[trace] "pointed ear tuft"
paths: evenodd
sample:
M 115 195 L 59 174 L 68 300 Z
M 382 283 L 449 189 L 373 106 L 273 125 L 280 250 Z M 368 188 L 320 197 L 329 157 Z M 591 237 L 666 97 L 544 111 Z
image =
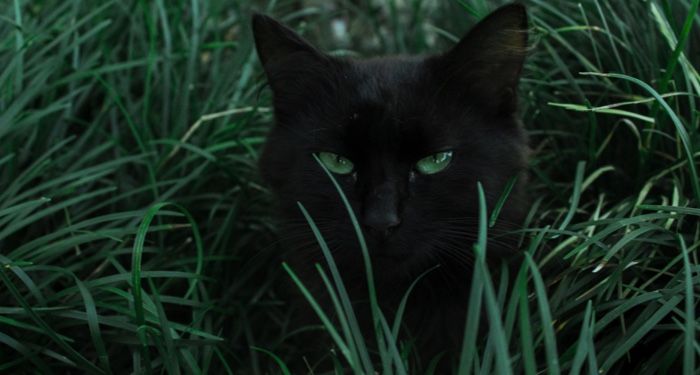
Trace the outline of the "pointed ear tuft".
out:
M 253 31 L 256 48 L 259 58 L 269 76 L 272 67 L 278 65 L 291 62 L 296 58 L 320 58 L 321 54 L 294 31 L 268 16 L 258 13 L 254 13 L 252 19 Z
M 441 60 L 440 69 L 444 70 L 449 80 L 458 82 L 467 92 L 480 97 L 495 110 L 502 113 L 511 113 L 515 111 L 517 104 L 516 92 L 519 79 L 528 48 L 528 30 L 527 13 L 525 7 L 519 4 L 510 4 L 498 9 L 486 17 L 468 32 L 454 48 L 439 58 Z

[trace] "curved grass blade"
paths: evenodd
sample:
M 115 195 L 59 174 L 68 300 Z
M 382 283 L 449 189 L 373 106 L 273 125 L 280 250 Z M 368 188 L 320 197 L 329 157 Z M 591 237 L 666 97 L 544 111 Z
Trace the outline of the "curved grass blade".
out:
M 9 278 L 5 272 L 4 266 L 0 266 L 0 278 L 15 299 L 21 306 L 27 314 L 58 346 L 65 351 L 67 356 L 75 363 L 80 365 L 83 370 L 92 374 L 104 374 L 103 370 L 95 365 L 78 352 L 55 333 L 53 329 L 40 317 L 34 312 L 31 306 L 23 297 L 19 291 Z
M 287 375 L 291 375 L 291 373 L 289 369 L 281 358 L 272 352 L 263 348 L 257 347 L 251 347 L 251 349 L 262 353 L 267 355 L 273 359 L 278 366 L 282 374 Z
M 496 223 L 499 215 L 502 209 L 518 179 L 518 176 L 515 176 L 508 180 L 503 192 L 499 198 L 495 205 L 489 221 L 489 227 L 493 227 Z
M 319 264 L 315 264 L 318 271 L 331 298 L 333 305 L 338 316 L 338 319 L 344 334 L 345 338 L 348 343 L 356 343 L 349 346 L 352 359 L 349 363 L 353 364 L 360 363 L 360 359 L 358 349 L 359 343 L 357 343 L 353 333 L 357 333 L 362 334 L 357 329 L 353 331 L 348 324 L 348 318 L 343 306 L 342 306 L 337 294 L 330 280 L 323 269 Z M 364 340 L 360 343 L 364 346 Z
M 340 197 L 349 216 L 359 243 L 362 254 L 367 280 L 367 285 L 369 293 L 370 307 L 376 336 L 381 358 L 386 358 L 388 355 L 384 341 L 384 336 L 381 327 L 380 318 L 381 312 L 377 298 L 373 269 L 367 245 L 362 230 L 355 214 L 344 192 L 332 174 L 315 154 L 313 156 L 317 163 L 324 171 L 333 184 Z
M 609 369 L 619 360 L 637 343 L 648 333 L 656 327 L 662 319 L 668 315 L 678 304 L 683 298 L 679 296 L 673 296 L 667 301 L 662 303 L 661 307 L 651 314 L 654 305 L 649 305 L 642 314 L 640 314 L 634 324 L 629 328 L 628 333 L 612 350 L 604 361 L 601 367 L 604 369 Z
M 659 93 L 646 83 L 636 78 L 627 75 L 614 73 L 584 73 L 581 75 L 586 75 L 615 78 L 621 79 L 636 84 L 642 88 L 655 98 L 657 103 L 661 106 L 671 119 L 675 127 L 677 135 L 680 139 L 683 146 L 683 150 L 687 159 L 690 173 L 690 180 L 696 202 L 700 202 L 700 179 L 697 171 L 694 154 L 695 154 L 692 142 L 681 120 Z
M 343 308 L 337 312 L 348 327 L 348 331 L 351 335 L 347 337 L 349 343 L 354 343 L 350 347 L 350 353 L 353 360 L 349 363 L 357 364 L 361 363 L 364 367 L 364 371 L 368 371 L 373 367 L 367 353 L 364 340 L 348 294 L 341 277 L 340 272 L 323 237 L 315 223 L 303 205 L 298 202 L 298 206 L 312 230 L 316 240 L 321 248 L 329 268 Z M 327 290 L 332 295 L 336 294 L 332 287 Z
M 551 375 L 560 375 L 559 361 L 557 350 L 557 346 L 553 327 L 551 313 L 549 308 L 546 290 L 542 277 L 532 257 L 529 253 L 525 253 L 525 257 L 530 269 L 535 287 L 536 296 L 538 304 L 544 337 L 546 357 L 547 359 L 547 372 Z
M 147 336 L 149 331 L 147 326 L 144 312 L 141 282 L 142 277 L 141 270 L 145 239 L 151 223 L 160 210 L 167 206 L 171 205 L 183 213 L 191 226 L 197 252 L 197 263 L 195 273 L 197 276 L 201 275 L 203 263 L 203 247 L 201 237 L 196 222 L 189 212 L 183 207 L 178 204 L 166 202 L 161 202 L 151 207 L 146 213 L 138 229 L 134 243 L 132 255 L 132 266 L 131 275 L 132 291 L 134 302 L 134 310 L 136 323 L 139 327 L 137 331 L 141 345 L 141 355 L 144 359 L 146 363 L 146 369 L 149 374 L 152 371 L 150 367 L 149 341 Z M 186 293 L 186 297 L 190 295 L 194 290 L 199 278 L 190 279 L 190 287 Z
M 93 296 L 85 285 L 77 276 L 73 275 L 75 282 L 79 289 L 82 296 L 85 308 L 88 325 L 92 339 L 94 345 L 98 355 L 98 361 L 105 373 L 110 374 L 112 373 L 110 369 L 109 356 L 101 332 L 98 319 L 98 314 Z
M 307 300 L 317 315 L 342 354 L 352 366 L 352 358 L 348 347 L 335 328 L 332 322 L 325 313 L 308 289 L 294 272 L 288 265 L 287 263 L 283 263 L 283 268 L 290 276 L 303 295 Z
M 678 239 L 683 256 L 684 272 L 685 300 L 685 316 L 683 360 L 683 371 L 684 375 L 691 375 L 696 373 L 694 346 L 697 341 L 697 337 L 695 314 L 694 291 L 694 287 L 691 264 L 688 253 L 690 253 L 682 236 L 678 234 Z
M 573 192 L 570 201 L 570 207 L 568 212 L 566 216 L 560 225 L 559 230 L 565 230 L 573 218 L 578 208 L 582 189 L 584 171 L 585 171 L 586 162 L 580 161 L 577 165 L 574 184 L 573 188 Z
M 590 331 L 592 310 L 592 301 L 589 300 L 586 305 L 586 308 L 576 351 L 571 368 L 570 375 L 578 375 L 584 362 L 588 356 L 588 354 L 591 350 L 595 351 L 595 348 L 589 345 L 588 335 Z
M 13 349 L 24 356 L 24 358 L 28 358 L 41 372 L 43 374 L 53 374 L 49 367 L 30 349 L 20 342 L 13 338 L 7 335 L 0 331 L 0 344 L 3 344 Z M 5 366 L 0 365 L 0 371 L 4 371 L 2 368 Z

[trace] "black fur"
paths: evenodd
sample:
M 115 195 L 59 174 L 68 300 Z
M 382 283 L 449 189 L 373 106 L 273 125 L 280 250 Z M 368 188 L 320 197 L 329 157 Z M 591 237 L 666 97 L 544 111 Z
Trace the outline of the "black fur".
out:
M 478 217 L 477 181 L 483 183 L 491 210 L 510 178 L 518 175 L 518 181 L 494 228 L 490 228 L 489 260 L 508 259 L 518 252 L 512 236 L 505 235 L 522 223 L 527 141 L 516 114 L 516 88 L 527 47 L 527 19 L 524 7 L 512 4 L 494 12 L 469 32 L 453 49 L 440 55 L 357 59 L 335 58 L 319 52 L 291 30 L 266 16 L 254 15 L 253 24 L 257 50 L 274 94 L 275 126 L 270 133 L 260 161 L 262 175 L 279 200 L 284 243 L 291 249 L 286 258 L 323 302 L 324 289 L 313 263 L 325 264 L 319 248 L 296 204 L 301 202 L 319 226 L 332 251 L 364 326 L 368 326 L 366 279 L 360 249 L 350 219 L 335 188 L 312 154 L 324 151 L 336 153 L 355 162 L 354 174 L 335 176 L 359 219 L 368 244 L 382 310 L 391 319 L 397 304 L 413 280 L 431 267 L 440 266 L 419 283 L 411 298 L 406 317 L 406 329 L 416 340 L 425 359 L 444 350 L 453 359 L 461 343 Z M 454 157 L 448 168 L 434 175 L 422 175 L 414 170 L 415 163 L 428 155 L 452 149 Z M 386 230 L 377 230 L 370 220 L 395 215 L 401 223 Z M 333 308 L 325 302 L 326 312 Z

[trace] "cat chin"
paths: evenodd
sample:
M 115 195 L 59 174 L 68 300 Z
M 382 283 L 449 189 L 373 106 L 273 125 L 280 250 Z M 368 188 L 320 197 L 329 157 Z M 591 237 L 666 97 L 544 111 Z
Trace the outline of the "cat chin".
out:
M 403 282 L 407 281 L 411 282 L 422 274 L 431 269 L 440 267 L 440 262 L 433 257 L 429 256 L 430 249 L 426 249 L 416 248 L 418 249 L 403 250 L 399 252 L 383 252 L 375 253 L 371 255 L 374 270 L 380 270 L 384 277 L 389 278 L 394 278 Z
M 385 244 L 382 246 L 378 246 L 374 247 L 370 245 L 368 250 L 373 263 L 377 263 L 379 265 L 390 267 L 412 268 L 411 266 L 420 261 L 424 256 L 425 249 L 408 248 L 403 246 L 390 244 Z
M 417 270 L 420 274 L 420 270 L 422 264 L 421 259 L 422 257 L 417 254 L 408 253 L 400 254 L 396 253 L 392 254 L 382 253 L 371 255 L 372 265 L 375 270 L 379 270 L 386 275 L 390 275 L 395 278 L 404 279 L 412 276 Z

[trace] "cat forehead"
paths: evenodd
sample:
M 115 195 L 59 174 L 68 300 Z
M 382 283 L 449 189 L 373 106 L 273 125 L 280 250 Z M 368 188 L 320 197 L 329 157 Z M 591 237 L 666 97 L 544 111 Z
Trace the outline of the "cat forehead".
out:
M 396 100 L 412 92 L 405 91 L 418 86 L 425 80 L 426 73 L 423 58 L 414 56 L 397 56 L 395 57 L 385 57 L 360 60 L 355 60 L 350 63 L 350 81 L 354 83 L 358 97 L 368 102 L 375 102 L 384 103 L 388 100 Z
M 346 61 L 346 65 L 338 72 L 342 77 L 336 87 L 339 94 L 333 106 L 336 118 L 337 127 L 325 127 L 329 132 L 325 140 L 342 140 L 346 144 L 354 142 L 369 151 L 383 152 L 400 145 L 419 152 L 447 147 L 455 141 L 454 129 L 449 122 L 458 121 L 465 112 L 466 107 L 462 105 L 456 113 L 442 109 L 447 103 L 435 98 L 436 89 L 439 85 L 424 58 L 420 56 L 399 56 Z M 444 120 L 438 114 L 450 112 L 450 121 Z
M 320 142 L 344 142 L 349 137 L 363 144 L 369 140 L 380 144 L 393 144 L 399 138 L 410 143 L 443 146 L 451 139 L 461 137 L 460 124 L 469 124 L 472 110 L 471 103 L 462 101 L 456 102 L 454 97 L 440 95 L 441 77 L 434 70 L 429 56 L 398 56 L 364 59 L 337 59 L 333 70 L 327 72 L 325 79 L 331 89 L 324 96 L 313 90 L 308 92 L 309 98 L 313 98 L 313 110 L 303 112 L 311 121 L 302 121 Z

